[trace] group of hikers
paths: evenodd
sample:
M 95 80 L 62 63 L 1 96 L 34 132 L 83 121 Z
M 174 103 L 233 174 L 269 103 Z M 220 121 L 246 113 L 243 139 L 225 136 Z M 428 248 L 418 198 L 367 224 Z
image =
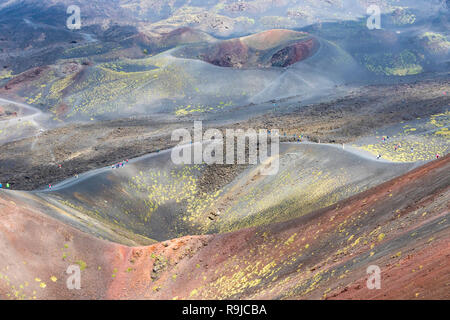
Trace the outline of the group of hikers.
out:
M 401 148 L 402 148 L 402 147 L 401 143 L 397 143 L 399 144 L 394 145 L 394 150 L 396 151 Z M 387 136 L 382 138 L 382 141 L 385 142 L 389 139 L 389 136 Z M 414 151 L 414 147 L 410 147 L 410 152 L 413 153 Z M 437 152 L 436 155 L 436 159 L 439 159 L 440 156 Z M 381 155 L 379 155 L 378 154 L 377 159 L 381 158 Z
M 293 134 L 292 137 L 298 141 L 296 142 L 302 142 L 303 140 L 303 135 L 301 135 Z M 284 137 L 287 137 L 287 133 L 285 132 L 283 133 Z M 269 130 L 268 129 L 268 134 L 271 135 L 271 131 Z
M 112 165 L 112 169 L 124 167 L 129 161 L 128 159 L 125 160 L 116 164 Z M 76 174 L 74 176 L 75 179 L 78 179 L 80 175 Z M 51 189 L 53 188 L 52 184 L 48 184 L 48 188 Z M 62 168 L 62 165 L 60 164 L 58 164 L 58 168 Z M 1 189 L 1 185 L 0 183 L 0 187 Z M 8 185 L 9 187 L 9 184 Z
M 394 145 L 394 150 L 396 151 L 403 147 L 402 146 L 401 143 L 397 143 L 399 144 Z M 386 142 L 388 139 L 389 141 L 389 136 L 385 136 L 387 137 L 382 137 L 381 141 Z M 439 160 L 440 156 L 437 152 L 435 156 L 437 160 L 438 158 Z M 414 151 L 414 147 L 410 147 L 410 152 L 413 153 Z M 382 157 L 381 154 L 378 154 L 376 158 L 379 159 Z
M 5 187 L 7 188 L 5 189 L 10 189 L 10 184 L 8 183 L 6 183 Z M 3 185 L 4 184 L 0 183 L 0 189 L 3 189 Z
M 115 164 L 111 167 L 112 169 L 124 167 L 126 163 L 127 165 L 129 161 L 128 159 L 127 159 L 123 161 Z
M 389 136 L 383 136 L 381 139 L 381 140 L 383 143 L 387 142 L 390 138 Z M 400 148 L 402 147 L 400 142 L 394 146 L 394 150 L 396 151 Z M 376 157 L 378 161 L 382 156 L 381 154 L 377 154 L 377 156 Z M 413 148 L 411 148 L 411 152 L 413 152 Z

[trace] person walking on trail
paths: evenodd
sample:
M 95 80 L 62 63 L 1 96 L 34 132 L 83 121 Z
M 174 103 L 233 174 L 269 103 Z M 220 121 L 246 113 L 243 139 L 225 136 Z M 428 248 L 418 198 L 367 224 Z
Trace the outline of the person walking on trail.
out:
M 377 160 L 379 160 L 381 158 L 381 154 L 378 154 L 377 156 Z
M 10 189 L 10 184 L 8 183 L 6 183 L 6 188 L 9 189 Z
M 50 190 L 52 187 L 52 185 L 51 184 L 48 185 L 49 187 Z
M 439 159 L 440 155 L 438 154 L 436 154 L 436 158 Z
M 1 182 L 0 185 L 0 189 L 4 188 L 3 187 Z

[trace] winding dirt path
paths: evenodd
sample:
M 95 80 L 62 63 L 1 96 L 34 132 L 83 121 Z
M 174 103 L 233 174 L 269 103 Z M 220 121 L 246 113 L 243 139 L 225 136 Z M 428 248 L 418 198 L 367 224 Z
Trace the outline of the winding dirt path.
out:
M 4 103 L 13 104 L 27 110 L 32 112 L 33 113 L 25 116 L 24 116 L 6 120 L 0 120 L 0 124 L 4 123 L 11 124 L 15 124 L 19 122 L 20 121 L 31 121 L 35 124 L 37 125 L 36 121 L 35 123 L 35 118 L 40 115 L 44 114 L 43 113 L 42 111 L 36 108 L 26 104 L 13 101 L 8 99 L 0 98 L 0 102 Z

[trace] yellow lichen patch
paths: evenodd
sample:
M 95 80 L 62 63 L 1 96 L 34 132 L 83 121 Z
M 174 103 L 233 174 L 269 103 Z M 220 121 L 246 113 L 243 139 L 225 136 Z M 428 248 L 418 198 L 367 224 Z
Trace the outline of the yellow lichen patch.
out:
M 226 102 L 228 103 L 221 102 L 217 105 L 215 106 L 211 106 L 198 104 L 194 106 L 195 105 L 180 106 L 176 109 L 175 114 L 175 115 L 179 116 L 183 116 L 191 114 L 196 114 L 208 112 L 217 111 L 224 109 L 224 108 L 232 106 L 232 101 Z
M 361 237 L 357 238 L 351 245 L 353 247 L 354 247 L 360 243 Z
M 189 297 L 190 295 L 190 297 L 194 297 L 198 295 L 198 290 L 197 289 L 193 289 L 190 293 Z
M 12 71 L 10 70 L 0 70 L 0 80 L 7 79 L 7 78 L 11 78 L 13 75 L 12 76 Z
M 150 170 L 146 172 L 141 172 L 136 176 L 131 179 L 128 185 L 130 192 L 141 192 L 148 195 L 145 204 L 148 212 L 143 212 L 140 218 L 144 223 L 150 222 L 152 214 L 167 203 L 176 203 L 185 205 L 185 214 L 177 217 L 182 221 L 189 225 L 190 227 L 205 231 L 211 220 L 206 218 L 207 210 L 212 207 L 221 193 L 221 189 L 211 193 L 200 191 L 198 177 L 201 172 L 200 166 L 195 166 L 186 166 L 179 170 L 173 170 L 168 173 L 164 171 Z
M 294 234 L 287 240 L 286 240 L 284 244 L 287 245 L 288 245 L 294 242 L 294 240 L 297 234 L 296 233 Z
M 83 271 L 87 266 L 86 262 L 85 262 L 82 260 L 78 260 L 76 263 L 80 266 L 80 270 Z
M 221 297 L 226 298 L 240 293 L 249 288 L 257 286 L 262 280 L 273 275 L 277 269 L 274 261 L 264 264 L 259 261 L 254 264 L 249 265 L 245 268 L 240 268 L 236 265 L 236 272 L 231 275 L 225 275 L 219 278 L 214 282 L 207 284 L 207 289 L 212 289 Z

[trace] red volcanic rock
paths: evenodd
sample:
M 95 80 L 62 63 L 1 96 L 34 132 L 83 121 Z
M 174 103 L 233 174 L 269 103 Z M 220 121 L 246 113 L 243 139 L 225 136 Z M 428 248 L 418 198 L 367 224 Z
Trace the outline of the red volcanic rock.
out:
M 30 81 L 37 79 L 44 71 L 48 69 L 48 67 L 44 66 L 46 67 L 37 67 L 29 70 L 18 75 L 9 81 L 6 85 L 9 89 L 17 85 Z
M 306 41 L 296 43 L 292 45 L 286 47 L 280 50 L 272 56 L 271 61 L 271 65 L 277 67 L 286 67 L 293 64 L 303 60 L 311 56 L 317 49 L 319 45 L 317 41 L 313 38 Z
M 200 48 L 198 53 L 195 53 L 195 49 L 191 49 L 190 56 L 197 57 L 216 66 L 236 68 L 273 67 L 285 67 L 305 59 L 314 54 L 319 45 L 318 41 L 305 33 L 279 29 L 269 30 L 256 34 L 240 38 L 216 42 Z
M 247 63 L 249 56 L 249 48 L 239 39 L 234 39 L 221 42 L 213 47 L 211 51 L 208 54 L 204 55 L 204 60 L 212 64 L 223 67 L 229 67 L 240 68 Z

